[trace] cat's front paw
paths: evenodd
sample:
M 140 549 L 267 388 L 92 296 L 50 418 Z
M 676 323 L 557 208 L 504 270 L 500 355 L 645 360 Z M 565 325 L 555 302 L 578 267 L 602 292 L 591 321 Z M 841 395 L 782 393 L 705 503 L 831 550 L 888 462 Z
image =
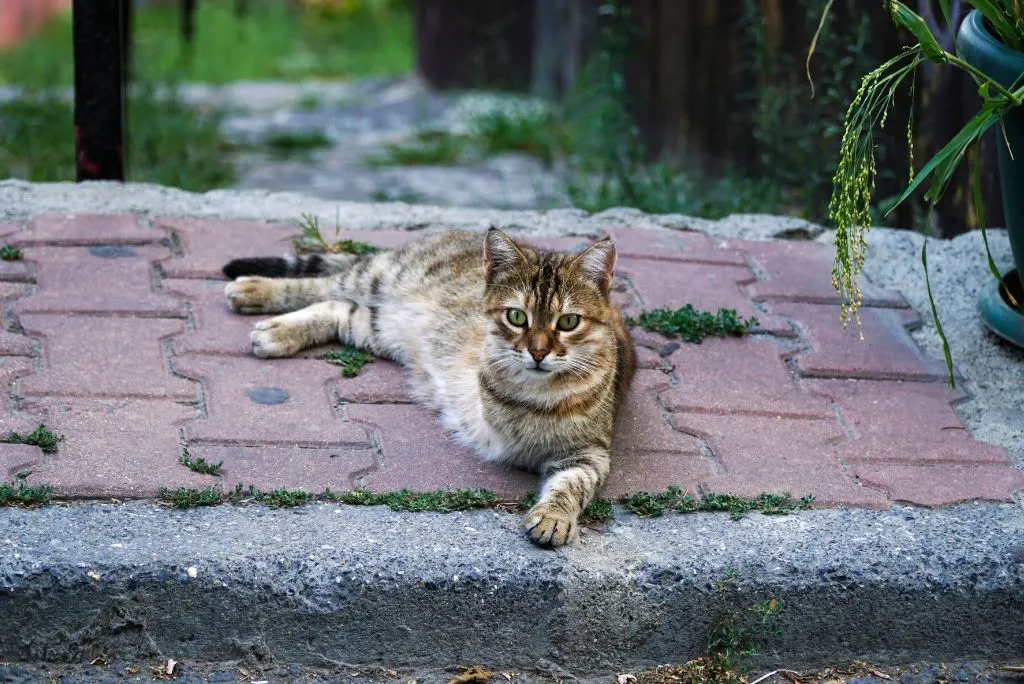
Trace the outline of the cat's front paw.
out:
M 225 294 L 233 310 L 238 313 L 248 314 L 269 312 L 273 310 L 274 290 L 272 279 L 252 276 L 242 276 L 237 278 L 225 287 Z
M 578 528 L 577 515 L 569 513 L 551 504 L 541 502 L 536 505 L 526 514 L 525 521 L 526 529 L 532 541 L 538 545 L 555 548 L 573 542 L 578 537 Z
M 300 330 L 296 326 L 286 321 L 284 316 L 258 322 L 254 327 L 250 335 L 251 346 L 253 354 L 260 358 L 279 358 L 292 356 L 300 351 L 303 347 Z

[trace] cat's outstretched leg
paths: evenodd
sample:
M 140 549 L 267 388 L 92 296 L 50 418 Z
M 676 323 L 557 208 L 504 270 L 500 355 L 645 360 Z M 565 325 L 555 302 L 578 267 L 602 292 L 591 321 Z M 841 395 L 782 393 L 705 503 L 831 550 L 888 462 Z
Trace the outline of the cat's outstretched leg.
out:
M 351 300 L 334 300 L 319 302 L 302 309 L 256 323 L 250 337 L 253 354 L 261 358 L 277 358 L 291 356 L 306 348 L 338 341 L 380 353 L 381 350 L 375 349 L 374 320 L 376 310 Z
M 557 547 L 574 541 L 578 535 L 578 519 L 583 510 L 595 496 L 607 477 L 610 467 L 610 455 L 607 448 L 596 446 L 580 451 L 570 456 L 551 461 L 546 465 L 544 472 L 548 477 L 543 486 L 539 500 L 525 516 L 525 526 L 533 542 L 543 546 Z
M 256 276 L 240 276 L 226 286 L 225 293 L 233 310 L 242 314 L 276 313 L 296 311 L 315 303 L 332 299 L 332 281 L 327 278 L 271 278 Z

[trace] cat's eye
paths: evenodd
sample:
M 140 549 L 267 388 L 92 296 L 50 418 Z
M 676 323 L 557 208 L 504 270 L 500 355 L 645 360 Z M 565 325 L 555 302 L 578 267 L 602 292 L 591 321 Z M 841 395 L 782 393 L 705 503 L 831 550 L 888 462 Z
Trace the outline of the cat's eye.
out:
M 513 326 L 521 327 L 525 325 L 527 321 L 527 316 L 525 312 L 520 309 L 514 308 L 509 308 L 506 312 L 507 319 Z
M 576 314 L 564 314 L 557 319 L 557 328 L 562 331 L 570 331 L 576 328 L 580 321 L 580 316 Z

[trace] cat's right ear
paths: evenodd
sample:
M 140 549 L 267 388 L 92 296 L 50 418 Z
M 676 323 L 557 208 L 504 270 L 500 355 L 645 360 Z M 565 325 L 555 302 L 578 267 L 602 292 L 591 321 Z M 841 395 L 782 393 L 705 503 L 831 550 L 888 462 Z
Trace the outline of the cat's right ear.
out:
M 522 263 L 526 257 L 516 244 L 504 233 L 495 227 L 491 227 L 486 234 L 484 252 L 486 275 L 488 282 L 496 274 Z

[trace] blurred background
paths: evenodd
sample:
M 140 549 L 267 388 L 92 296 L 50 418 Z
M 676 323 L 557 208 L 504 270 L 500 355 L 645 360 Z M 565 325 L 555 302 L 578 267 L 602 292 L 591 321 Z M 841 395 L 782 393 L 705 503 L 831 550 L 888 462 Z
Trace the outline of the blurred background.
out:
M 804 61 L 821 18 L 825 0 L 188 0 L 133 0 L 126 178 L 198 191 L 226 188 L 296 191 L 330 199 L 532 209 L 575 207 L 591 212 L 622 205 L 656 213 L 685 213 L 713 218 L 735 213 L 787 213 L 825 224 L 845 111 L 863 75 L 909 41 L 895 31 L 880 2 L 835 0 L 809 65 L 813 94 Z M 72 126 L 74 69 L 71 0 L 0 0 L 0 177 L 55 182 L 76 178 Z M 971 112 L 976 89 L 953 71 L 924 70 L 912 101 L 898 102 L 877 149 L 880 169 L 877 222 L 951 236 L 974 227 L 966 178 L 955 184 L 930 220 L 921 204 L 908 203 L 884 219 L 882 215 L 908 175 L 906 118 L 915 111 L 915 156 L 921 160 L 943 144 Z M 986 208 L 990 225 L 1002 225 L 998 185 L 989 181 Z

